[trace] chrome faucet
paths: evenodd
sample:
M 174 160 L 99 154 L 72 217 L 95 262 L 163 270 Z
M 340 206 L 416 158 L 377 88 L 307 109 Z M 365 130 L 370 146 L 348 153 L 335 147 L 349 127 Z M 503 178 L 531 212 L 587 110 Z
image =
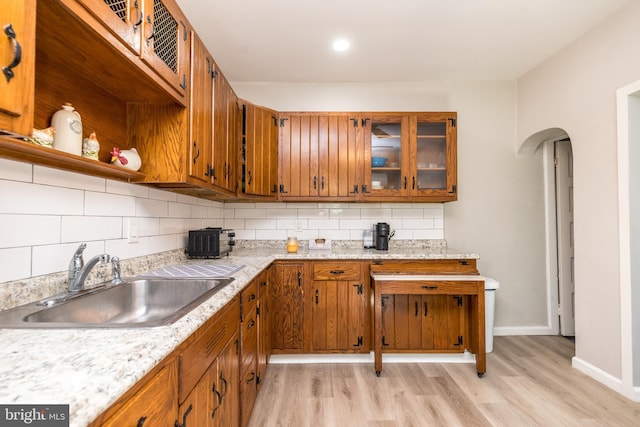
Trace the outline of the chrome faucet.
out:
M 119 257 L 115 256 L 111 258 L 112 268 L 112 284 L 114 285 L 118 285 L 123 283 L 124 282 L 121 278 L 121 274 L 120 263 Z
M 109 262 L 110 256 L 107 254 L 98 255 L 92 258 L 85 264 L 83 257 L 83 252 L 86 247 L 86 243 L 82 243 L 78 248 L 73 256 L 69 265 L 68 286 L 68 292 L 77 292 L 84 289 L 84 283 L 91 270 L 98 262 L 105 263 Z

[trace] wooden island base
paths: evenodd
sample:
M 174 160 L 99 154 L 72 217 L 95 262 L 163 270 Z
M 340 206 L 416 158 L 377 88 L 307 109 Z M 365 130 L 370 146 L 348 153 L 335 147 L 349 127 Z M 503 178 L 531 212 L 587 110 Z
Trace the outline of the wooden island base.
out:
M 382 369 L 383 328 L 382 321 L 382 295 L 436 295 L 469 296 L 470 304 L 469 328 L 470 334 L 469 345 L 465 347 L 476 355 L 476 368 L 478 376 L 482 377 L 486 371 L 485 318 L 484 277 L 477 275 L 434 275 L 424 274 L 418 275 L 396 274 L 384 274 L 373 272 L 371 274 L 374 296 L 374 368 L 379 377 Z

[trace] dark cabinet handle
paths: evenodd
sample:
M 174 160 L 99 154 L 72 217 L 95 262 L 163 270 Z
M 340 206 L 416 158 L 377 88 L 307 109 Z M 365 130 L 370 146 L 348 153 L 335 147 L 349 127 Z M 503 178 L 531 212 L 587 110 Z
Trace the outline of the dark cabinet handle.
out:
M 277 193 L 278 191 L 278 189 L 277 184 L 274 184 L 273 188 L 272 193 Z
M 421 288 L 429 290 L 434 290 L 438 289 L 438 286 L 433 285 L 433 286 L 424 285 L 422 286 L 421 287 Z
M 144 424 L 147 418 L 146 416 L 143 416 L 139 418 L 137 423 L 136 426 L 139 427 L 143 427 Z
M 200 155 L 200 151 L 196 141 L 194 141 L 193 144 L 194 149 L 196 153 L 193 159 L 193 163 L 195 164 Z
M 298 272 L 297 278 L 298 282 L 298 286 L 301 287 L 302 285 L 302 273 L 300 272 Z
M 319 291 L 320 290 L 316 289 L 315 294 L 315 302 L 317 306 L 319 303 Z
M 251 185 L 252 183 L 252 172 L 250 171 L 246 172 L 248 173 L 248 184 L 246 185 Z
M 182 425 L 178 425 L 178 424 L 176 420 L 176 427 L 187 427 L 187 418 L 193 408 L 193 406 L 191 403 L 183 415 L 183 421 Z M 140 426 L 141 425 L 137 426 L 140 427 Z
M 358 194 L 358 185 L 354 185 L 353 187 L 353 191 L 350 192 L 350 194 Z
M 147 17 L 147 21 L 151 26 L 151 35 L 145 39 L 148 47 L 150 44 L 150 40 L 155 39 L 156 34 L 155 33 L 155 26 L 156 25 L 152 24 L 151 17 L 149 14 Z
M 419 314 L 419 306 L 417 300 L 415 303 L 415 316 L 417 317 Z
M 405 175 L 404 180 L 404 189 L 407 189 L 407 178 Z
M 249 321 L 247 325 L 247 330 L 248 330 L 255 326 L 256 321 L 252 319 L 252 320 Z
M 13 28 L 11 22 L 4 27 L 4 32 L 12 43 L 13 45 L 13 59 L 11 63 L 5 67 L 2 67 L 2 71 L 8 83 L 15 75 L 13 70 L 16 66 L 20 64 L 22 55 L 22 49 L 19 43 L 16 39 L 16 34 Z
M 279 188 L 279 192 L 285 194 L 289 193 L 287 192 L 289 191 L 285 191 L 285 187 L 284 184 L 280 184 Z
M 367 194 L 371 193 L 367 190 L 367 185 L 362 185 L 362 192 L 363 194 Z
M 415 189 L 416 182 L 415 181 L 415 176 L 412 176 L 412 189 Z
M 139 28 L 143 21 L 143 13 L 140 8 L 138 0 L 135 0 L 134 2 L 134 6 L 138 13 L 138 17 L 139 17 L 138 21 L 133 24 L 134 33 L 135 32 L 136 32 L 138 28 Z
M 325 186 L 325 178 L 323 175 L 321 178 L 321 189 L 324 190 Z
M 224 385 L 224 390 L 221 394 L 220 398 L 222 399 L 226 394 L 228 390 L 228 383 L 226 379 L 224 377 L 224 372 L 221 372 L 219 377 L 220 379 Z
M 215 383 L 212 388 L 212 392 L 216 394 L 217 396 L 217 400 L 218 402 L 215 408 L 214 407 L 211 413 L 211 418 L 215 418 L 216 413 L 219 408 L 221 405 L 222 401 L 222 397 L 220 393 L 216 390 Z
M 426 301 L 424 303 L 424 316 L 427 317 L 428 313 L 428 305 Z
M 317 189 L 317 178 L 315 175 L 313 178 L 313 188 L 314 190 Z
M 345 273 L 345 271 L 343 270 L 331 270 L 330 273 L 334 275 L 341 275 Z
M 256 376 L 255 372 L 253 371 L 251 371 L 251 375 L 246 381 L 247 384 L 249 384 L 255 380 Z

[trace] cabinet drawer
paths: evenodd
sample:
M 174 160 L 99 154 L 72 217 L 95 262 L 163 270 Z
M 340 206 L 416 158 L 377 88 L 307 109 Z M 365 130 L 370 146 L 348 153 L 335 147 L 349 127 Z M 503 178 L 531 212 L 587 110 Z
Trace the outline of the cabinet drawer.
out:
M 398 274 L 478 274 L 475 259 L 448 259 L 444 260 L 392 260 L 388 261 L 382 260 L 376 260 L 371 263 L 370 268 L 371 272 L 380 272 Z
M 360 280 L 361 276 L 361 264 L 356 262 L 351 263 L 341 262 L 322 262 L 322 263 L 313 263 L 313 280 Z
M 483 284 L 482 280 L 476 281 L 453 281 L 422 281 L 418 280 L 414 281 L 398 280 L 399 281 L 389 280 L 374 280 L 374 288 L 381 287 L 383 294 L 399 294 L 418 295 L 422 294 L 445 295 L 478 295 L 479 288 L 483 289 Z
M 241 319 L 245 319 L 251 311 L 255 309 L 257 305 L 258 289 L 258 282 L 255 280 L 245 287 L 241 293 L 241 306 L 242 312 Z
M 208 323 L 195 332 L 190 343 L 182 352 L 179 358 L 180 362 L 179 367 L 180 373 L 179 401 L 183 402 L 203 374 L 210 365 L 237 331 L 240 317 L 240 306 L 239 299 L 235 298 L 211 318 Z

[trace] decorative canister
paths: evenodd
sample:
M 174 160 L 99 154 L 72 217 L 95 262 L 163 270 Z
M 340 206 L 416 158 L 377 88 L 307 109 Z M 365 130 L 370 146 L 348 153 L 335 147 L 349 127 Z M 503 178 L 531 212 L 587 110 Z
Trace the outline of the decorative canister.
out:
M 298 250 L 298 241 L 296 237 L 288 237 L 286 244 L 287 252 L 290 253 L 296 253 Z
M 82 153 L 82 124 L 80 114 L 76 111 L 70 103 L 65 103 L 60 110 L 54 113 L 52 118 L 51 125 L 55 130 L 53 141 L 53 148 L 62 151 L 80 156 Z
M 100 148 L 100 145 L 95 132 L 92 132 L 89 137 L 84 139 L 82 147 L 82 156 L 94 160 L 99 160 L 98 156 Z

